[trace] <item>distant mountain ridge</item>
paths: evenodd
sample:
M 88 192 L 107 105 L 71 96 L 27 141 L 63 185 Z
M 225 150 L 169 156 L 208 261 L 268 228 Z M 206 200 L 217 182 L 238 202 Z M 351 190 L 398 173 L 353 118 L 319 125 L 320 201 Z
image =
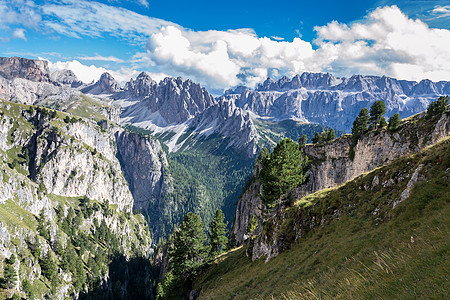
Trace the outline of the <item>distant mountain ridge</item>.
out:
M 356 116 L 362 107 L 370 107 L 372 103 L 378 100 L 382 100 L 386 103 L 387 117 L 397 112 L 404 118 L 424 110 L 430 102 L 442 95 L 450 94 L 450 82 L 446 81 L 434 82 L 425 79 L 420 82 L 401 80 L 384 76 L 371 76 L 355 75 L 349 78 L 338 78 L 328 73 L 304 73 L 291 78 L 283 77 L 277 81 L 269 78 L 257 86 L 254 90 L 240 86 L 233 90 L 227 90 L 222 98 L 233 99 L 238 107 L 248 110 L 261 117 L 268 117 L 280 120 L 287 119 L 298 119 L 306 122 L 317 123 L 348 132 Z
M 430 102 L 442 95 L 450 94 L 450 81 L 433 82 L 429 80 L 423 80 L 419 82 L 400 80 L 384 76 L 371 76 L 355 75 L 349 78 L 339 78 L 327 73 L 302 73 L 291 78 L 285 77 L 275 80 L 269 78 L 252 89 L 241 86 L 226 91 L 222 96 L 215 98 L 200 84 L 181 78 L 166 78 L 158 83 L 144 72 L 121 87 L 110 74 L 104 73 L 96 83 L 82 84 L 71 71 L 57 71 L 51 74 L 45 61 L 15 58 L 0 58 L 0 93 L 4 99 L 29 104 L 37 104 L 41 101 L 55 98 L 68 100 L 80 96 L 80 92 L 88 94 L 92 97 L 122 110 L 120 117 L 123 124 L 129 124 L 149 130 L 156 135 L 163 135 L 171 152 L 188 146 L 185 142 L 189 137 L 191 142 L 195 142 L 214 133 L 230 139 L 229 145 L 239 149 L 245 149 L 249 156 L 254 156 L 261 141 L 261 135 L 254 123 L 256 119 L 278 121 L 290 119 L 305 123 L 315 123 L 349 133 L 354 118 L 363 107 L 370 107 L 376 100 L 383 100 L 386 104 L 386 112 L 387 118 L 397 112 L 404 118 L 424 110 Z

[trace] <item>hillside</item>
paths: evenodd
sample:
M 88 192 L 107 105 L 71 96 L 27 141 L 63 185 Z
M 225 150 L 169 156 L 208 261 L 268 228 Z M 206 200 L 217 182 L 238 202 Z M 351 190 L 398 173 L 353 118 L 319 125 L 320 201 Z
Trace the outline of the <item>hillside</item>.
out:
M 214 264 L 194 285 L 201 299 L 265 299 L 273 297 L 283 299 L 367 299 L 380 298 L 384 299 L 401 298 L 409 299 L 426 298 L 444 299 L 449 292 L 449 256 L 448 251 L 450 227 L 449 183 L 450 155 L 450 139 L 446 138 L 440 142 L 417 153 L 397 158 L 387 165 L 378 168 L 338 187 L 323 190 L 295 200 L 263 223 L 262 230 L 265 236 L 273 237 L 284 245 L 284 250 L 277 256 L 267 261 L 265 257 L 252 261 L 252 248 L 256 242 L 257 237 L 250 238 L 245 245 L 219 257 Z
M 124 130 L 104 123 L 103 128 L 91 120 L 77 117 L 45 108 L 0 101 L 0 164 L 1 168 L 0 203 L 0 260 L 1 270 L 13 266 L 17 281 L 10 281 L 2 275 L 0 299 L 16 294 L 28 299 L 32 297 L 59 299 L 74 297 L 106 296 L 110 293 L 129 295 L 150 295 L 151 290 L 149 257 L 151 253 L 151 239 L 147 223 L 142 215 L 132 213 L 133 198 L 116 155 L 117 150 L 114 143 L 114 134 Z

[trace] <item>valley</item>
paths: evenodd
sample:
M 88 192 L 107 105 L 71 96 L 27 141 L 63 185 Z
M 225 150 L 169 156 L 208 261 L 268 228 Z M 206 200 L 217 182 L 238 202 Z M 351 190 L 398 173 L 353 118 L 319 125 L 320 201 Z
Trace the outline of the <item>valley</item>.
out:
M 0 188 L 0 247 L 1 271 L 14 269 L 14 278 L 2 278 L 2 297 L 73 299 L 159 299 L 171 289 L 179 298 L 192 296 L 200 299 L 335 298 L 389 298 L 398 293 L 407 298 L 429 295 L 439 298 L 448 292 L 448 182 L 450 126 L 447 95 L 450 91 L 450 82 L 408 81 L 385 77 L 355 75 L 349 78 L 339 78 L 327 73 L 305 73 L 275 81 L 270 78 L 253 88 L 237 87 L 215 97 L 199 84 L 188 79 L 168 77 L 158 82 L 144 72 L 122 85 L 106 72 L 97 81 L 86 85 L 69 70 L 50 72 L 46 61 L 13 57 L 0 59 L 0 163 L 2 167 L 2 184 Z M 300 171 L 305 180 L 276 193 L 272 204 L 267 199 L 267 191 L 259 177 L 265 161 L 286 140 L 305 161 Z M 206 238 L 202 245 L 210 255 L 196 257 L 194 275 L 177 282 L 184 275 L 174 265 L 174 238 L 189 212 L 199 216 L 199 225 Z M 401 119 L 394 129 L 379 117 L 358 136 L 353 132 L 358 112 L 384 100 L 386 119 L 397 113 Z M 223 211 L 223 225 L 228 233 L 228 242 L 209 252 L 212 228 L 219 211 Z M 430 113 L 430 103 L 438 103 L 437 112 Z M 320 142 L 314 140 L 316 134 L 322 133 Z M 169 283 L 167 273 L 176 278 Z M 418 289 L 406 289 L 415 283 Z

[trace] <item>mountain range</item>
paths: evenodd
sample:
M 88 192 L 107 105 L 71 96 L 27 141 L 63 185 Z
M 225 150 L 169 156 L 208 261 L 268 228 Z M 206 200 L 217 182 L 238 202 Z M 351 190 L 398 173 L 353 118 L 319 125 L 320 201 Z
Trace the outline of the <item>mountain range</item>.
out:
M 253 260 L 275 258 L 303 238 L 304 232 L 340 215 L 347 205 L 325 207 L 291 218 L 289 207 L 282 206 L 268 211 L 261 202 L 261 183 L 257 180 L 260 164 L 257 158 L 263 148 L 273 149 L 284 137 L 296 140 L 305 134 L 308 139 L 328 128 L 334 128 L 339 138 L 323 145 L 306 145 L 301 149 L 313 161 L 307 171 L 308 182 L 289 192 L 293 200 L 321 191 L 358 179 L 366 173 L 402 157 L 423 151 L 449 135 L 448 113 L 430 121 L 421 113 L 441 95 L 450 94 L 450 82 L 408 81 L 385 77 L 355 75 L 349 78 L 337 78 L 330 74 L 306 73 L 289 78 L 269 79 L 252 88 L 239 86 L 215 97 L 199 84 L 182 78 L 166 78 L 158 83 L 144 72 L 122 86 L 106 72 L 96 82 L 82 83 L 71 70 L 50 71 L 46 61 L 12 57 L 0 59 L 0 158 L 3 184 L 0 188 L 0 253 L 1 257 L 22 256 L 17 264 L 21 278 L 30 278 L 40 296 L 77 297 L 86 292 L 89 297 L 108 292 L 130 298 L 137 295 L 152 296 L 151 286 L 167 269 L 167 251 L 164 241 L 188 212 L 198 213 L 205 225 L 210 223 L 217 209 L 223 209 L 233 244 L 246 247 L 246 255 Z M 377 99 L 386 102 L 386 116 L 398 113 L 404 118 L 398 131 L 379 130 L 367 133 L 356 145 L 348 133 L 361 108 L 370 107 Z M 360 189 L 367 191 L 377 186 L 390 187 L 407 192 L 389 200 L 387 205 L 395 207 L 409 196 L 422 167 L 418 166 L 404 174 L 394 165 L 395 173 L 378 175 Z M 50 260 L 60 262 L 60 282 L 53 280 L 56 273 L 47 269 Z M 251 240 L 248 234 L 249 223 L 255 216 L 257 221 Z M 150 267 L 150 258 L 156 248 L 155 263 Z M 51 289 L 50 284 L 58 285 L 58 295 Z M 350 148 L 354 150 L 355 157 L 349 158 Z M 21 290 L 18 282 L 12 290 Z M 108 240 L 114 245 L 110 248 L 106 247 Z M 68 254 L 75 260 L 66 262 Z

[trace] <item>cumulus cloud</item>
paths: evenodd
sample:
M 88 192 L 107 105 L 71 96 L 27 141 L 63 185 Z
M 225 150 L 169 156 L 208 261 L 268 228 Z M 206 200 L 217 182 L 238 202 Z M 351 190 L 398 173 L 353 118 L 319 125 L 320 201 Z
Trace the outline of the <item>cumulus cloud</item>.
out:
M 18 39 L 22 39 L 26 41 L 27 40 L 25 34 L 25 29 L 21 28 L 18 28 L 13 32 L 12 37 Z
M 151 35 L 146 48 L 152 61 L 163 69 L 174 70 L 195 78 L 210 87 L 221 88 L 241 84 L 253 86 L 268 76 L 275 77 L 285 75 L 291 76 L 305 71 L 320 72 L 331 72 L 338 76 L 350 76 L 354 74 L 385 75 L 410 80 L 419 80 L 427 78 L 436 81 L 450 79 L 450 30 L 429 28 L 427 24 L 419 20 L 414 20 L 405 15 L 397 6 L 377 8 L 361 21 L 348 25 L 334 21 L 324 26 L 314 27 L 318 37 L 314 42 L 317 47 L 313 49 L 312 44 L 299 38 L 294 38 L 291 42 L 274 40 L 266 37 L 259 37 L 250 29 L 222 31 L 193 31 L 177 27 L 168 26 Z
M 63 70 L 67 69 L 72 70 L 77 77 L 82 81 L 86 83 L 89 83 L 93 81 L 97 81 L 103 73 L 107 72 L 111 74 L 118 82 L 122 84 L 132 78 L 137 76 L 139 72 L 135 70 L 128 68 L 122 68 L 118 70 L 109 70 L 102 67 L 98 67 L 94 65 L 85 65 L 76 60 L 62 62 L 62 61 L 53 62 L 49 61 L 49 65 L 50 71 Z
M 152 60 L 159 66 L 164 66 L 195 77 L 198 80 L 213 88 L 224 88 L 245 82 L 252 85 L 266 78 L 266 76 L 275 70 L 281 69 L 293 74 L 306 70 L 303 60 L 311 57 L 314 52 L 311 44 L 296 37 L 292 42 L 278 42 L 265 37 L 260 38 L 255 35 L 253 31 L 247 29 L 223 31 L 192 31 L 168 26 L 162 28 L 159 32 L 151 35 L 147 47 L 148 52 Z
M 182 75 L 200 82 L 213 89 L 221 89 L 240 84 L 253 86 L 267 77 L 290 76 L 304 72 L 330 72 L 338 76 L 349 76 L 356 74 L 386 75 L 402 79 L 417 80 L 428 78 L 436 81 L 450 79 L 450 30 L 431 28 L 420 20 L 411 19 L 396 6 L 381 7 L 370 13 L 360 21 L 349 24 L 345 24 L 334 21 L 322 26 L 314 27 L 318 37 L 312 42 L 305 41 L 299 36 L 288 42 L 277 37 L 258 37 L 252 29 L 195 31 L 167 21 L 138 14 L 129 10 L 92 1 L 69 0 L 46 2 L 38 7 L 30 1 L 24 0 L 9 1 L 0 2 L 0 27 L 21 24 L 22 29 L 37 23 L 43 28 L 49 29 L 60 34 L 77 38 L 88 37 L 96 38 L 109 35 L 128 41 L 133 44 L 146 45 L 146 52 L 138 52 L 128 61 L 130 68 L 147 68 L 158 74 L 168 74 L 174 76 Z M 119 58 L 97 55 L 77 57 L 78 60 L 95 60 L 122 63 Z M 447 16 L 450 11 L 450 5 L 435 7 L 431 12 L 436 16 Z M 73 67 L 93 72 L 97 78 L 105 69 L 92 66 L 81 67 L 73 61 Z M 16 37 L 20 38 L 25 37 L 24 33 L 17 32 Z M 122 70 L 116 76 L 132 73 Z
M 315 54 L 317 68 L 343 75 L 350 75 L 354 73 L 385 75 L 411 80 L 419 80 L 427 78 L 436 81 L 450 79 L 450 30 L 429 28 L 427 24 L 419 20 L 410 19 L 396 6 L 377 8 L 362 21 L 351 25 L 341 24 L 336 22 L 332 22 L 325 26 L 315 28 L 318 35 L 316 42 L 319 47 Z

